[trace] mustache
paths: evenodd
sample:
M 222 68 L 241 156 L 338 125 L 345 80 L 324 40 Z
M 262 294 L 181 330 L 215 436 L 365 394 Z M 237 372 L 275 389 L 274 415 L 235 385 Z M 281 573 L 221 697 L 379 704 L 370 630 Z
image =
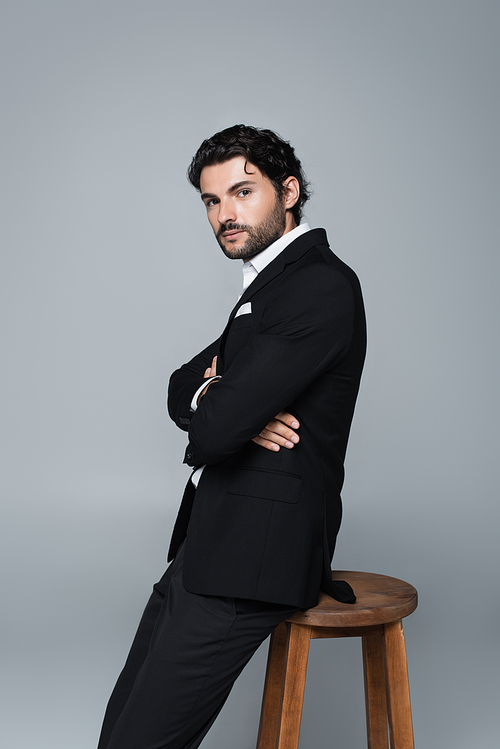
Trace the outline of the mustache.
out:
M 243 224 L 229 223 L 221 225 L 216 234 L 216 238 L 220 238 L 224 232 L 229 231 L 248 231 L 248 226 Z

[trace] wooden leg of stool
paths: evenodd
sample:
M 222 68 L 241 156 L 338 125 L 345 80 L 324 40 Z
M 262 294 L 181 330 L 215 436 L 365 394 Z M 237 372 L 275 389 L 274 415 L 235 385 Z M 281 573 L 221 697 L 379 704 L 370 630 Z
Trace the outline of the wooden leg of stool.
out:
M 276 628 L 271 636 L 267 664 L 257 744 L 257 749 L 276 749 L 278 740 L 281 722 L 283 699 L 283 692 L 288 636 L 288 630 L 284 621 Z
M 288 635 L 288 646 L 286 656 L 286 674 L 284 682 L 281 725 L 277 749 L 298 749 L 303 701 L 306 677 L 309 648 L 312 628 L 287 622 L 286 625 L 289 630 Z
M 284 622 L 274 632 L 271 639 L 257 745 L 257 749 L 297 749 L 298 745 L 310 639 L 312 628 Z
M 381 634 L 362 637 L 366 714 L 368 743 L 368 749 L 389 749 L 386 687 L 383 646 Z
M 400 620 L 384 625 L 383 637 L 388 706 L 389 729 L 391 742 L 391 749 L 414 749 L 414 745 L 411 712 L 406 652 L 402 621 Z

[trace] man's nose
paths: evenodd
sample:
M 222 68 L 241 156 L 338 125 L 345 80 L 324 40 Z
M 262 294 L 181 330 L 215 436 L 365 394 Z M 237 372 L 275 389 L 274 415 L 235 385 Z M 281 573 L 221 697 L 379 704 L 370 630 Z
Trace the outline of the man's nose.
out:
M 219 209 L 218 220 L 220 224 L 225 224 L 233 222 L 236 222 L 236 212 L 234 202 L 230 199 L 222 199 L 219 204 Z

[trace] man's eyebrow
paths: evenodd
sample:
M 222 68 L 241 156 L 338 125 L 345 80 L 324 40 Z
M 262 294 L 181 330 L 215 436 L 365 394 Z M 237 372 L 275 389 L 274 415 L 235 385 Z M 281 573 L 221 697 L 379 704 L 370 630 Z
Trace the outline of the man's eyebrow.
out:
M 236 192 L 246 186 L 255 185 L 256 183 L 255 181 L 247 180 L 243 180 L 236 183 L 230 187 L 227 191 L 228 195 L 230 193 Z M 219 197 L 217 195 L 210 193 L 206 192 L 201 194 L 201 200 L 215 198 Z
M 246 186 L 251 185 L 255 185 L 256 183 L 255 181 L 247 180 L 243 180 L 234 184 L 228 191 L 229 192 L 235 192 Z

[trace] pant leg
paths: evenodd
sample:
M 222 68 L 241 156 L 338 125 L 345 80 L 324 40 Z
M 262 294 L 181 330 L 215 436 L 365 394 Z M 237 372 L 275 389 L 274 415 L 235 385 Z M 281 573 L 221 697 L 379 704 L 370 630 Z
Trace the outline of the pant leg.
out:
M 98 749 L 194 749 L 198 747 L 225 702 L 235 680 L 256 649 L 280 622 L 297 609 L 229 598 L 195 595 L 186 591 L 182 584 L 182 562 L 172 572 L 166 593 L 152 629 L 150 614 L 143 630 L 149 627 L 150 641 L 145 656 L 143 643 L 134 647 L 135 655 L 131 653 L 129 675 L 119 677 L 124 686 L 120 689 L 106 731 Z M 131 675 L 135 668 L 136 674 L 130 689 Z M 124 695 L 129 693 L 123 705 Z
M 152 636 L 167 592 L 171 577 L 177 566 L 182 560 L 182 553 L 178 558 L 170 565 L 161 579 L 154 587 L 141 619 L 128 656 L 123 669 L 119 676 L 108 703 L 104 718 L 98 745 L 98 749 L 106 749 L 114 726 L 128 700 L 138 673 L 148 653 Z

